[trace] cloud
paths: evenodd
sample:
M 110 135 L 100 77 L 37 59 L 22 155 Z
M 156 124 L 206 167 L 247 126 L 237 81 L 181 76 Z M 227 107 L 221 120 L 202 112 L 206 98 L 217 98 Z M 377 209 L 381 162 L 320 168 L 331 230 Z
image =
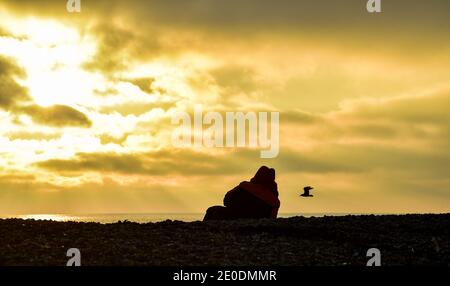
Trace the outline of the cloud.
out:
M 45 141 L 55 140 L 61 137 L 61 133 L 45 133 L 41 132 L 23 131 L 13 131 L 6 134 L 6 137 L 11 140 L 47 140 Z
M 16 78 L 24 78 L 25 74 L 24 70 L 14 63 L 13 60 L 0 56 L 0 108 L 17 115 L 24 114 L 29 115 L 36 123 L 59 127 L 68 126 L 89 127 L 93 124 L 86 115 L 79 111 L 71 107 L 63 105 L 56 105 L 48 107 L 43 107 L 33 104 L 26 88 L 17 83 Z
M 432 93 L 415 96 L 403 96 L 382 100 L 368 100 L 356 101 L 346 107 L 350 110 L 345 111 L 341 114 L 344 119 L 348 116 L 353 117 L 357 117 L 362 120 L 383 119 L 386 121 L 403 122 L 411 124 L 425 123 L 436 124 L 447 124 L 450 120 L 450 114 L 447 107 L 450 106 L 450 89 L 443 89 Z
M 424 146 L 415 146 L 420 142 L 437 145 L 450 141 L 449 134 L 449 126 L 450 116 L 446 108 L 450 103 L 450 91 L 448 88 L 422 93 L 420 95 L 400 96 L 381 99 L 374 99 L 352 100 L 342 105 L 341 110 L 324 113 L 312 113 L 299 110 L 281 111 L 280 120 L 288 133 L 295 138 L 299 138 L 319 144 L 342 142 L 358 144 L 359 143 L 388 144 L 399 146 L 403 143 L 408 142 L 408 148 L 423 148 Z
M 30 99 L 28 95 L 27 89 L 17 83 L 16 79 L 25 77 L 25 72 L 10 59 L 0 55 L 0 108 L 7 110 L 15 107 L 19 104 L 29 101 Z
M 319 123 L 324 121 L 323 116 L 299 110 L 287 110 L 289 111 L 282 112 L 280 117 L 281 117 L 282 122 L 289 124 L 289 123 L 298 124 L 306 124 Z
M 144 34 L 138 32 L 140 31 L 134 27 L 126 26 L 121 23 L 117 23 L 108 19 L 100 19 L 101 23 L 93 25 L 87 32 L 95 36 L 97 43 L 97 47 L 96 52 L 91 59 L 83 64 L 84 68 L 90 71 L 100 71 L 106 75 L 113 77 L 115 73 L 120 71 L 125 70 L 134 64 L 136 59 L 145 59 L 152 58 L 164 51 L 169 52 L 169 45 L 163 49 L 159 41 L 160 33 L 158 32 L 150 33 L 154 30 L 150 27 L 147 28 Z M 143 84 L 143 81 L 137 81 L 136 84 Z M 141 85 L 145 90 L 150 87 Z
M 35 180 L 35 176 L 34 175 L 10 173 L 8 174 L 2 174 L 0 177 L 0 182 L 5 183 L 26 182 L 33 181 Z
M 445 1 L 432 0 L 425 2 L 418 0 L 406 0 L 390 1 L 383 4 L 384 10 L 393 13 L 384 13 L 377 18 L 371 17 L 361 17 L 367 15 L 365 4 L 358 0 L 351 0 L 340 3 L 324 0 L 311 1 L 303 0 L 283 0 L 275 3 L 270 0 L 251 0 L 243 2 L 238 0 L 223 1 L 219 0 L 196 0 L 192 1 L 174 0 L 159 0 L 155 1 L 137 0 L 130 0 L 125 3 L 118 0 L 105 0 L 103 1 L 86 1 L 83 5 L 88 17 L 100 13 L 111 17 L 119 13 L 125 14 L 130 13 L 139 16 L 135 21 L 157 23 L 173 23 L 177 25 L 190 25 L 227 27 L 232 28 L 243 25 L 269 27 L 281 24 L 294 26 L 317 26 L 323 24 L 335 23 L 339 27 L 349 22 L 361 22 L 364 26 L 371 23 L 376 23 L 383 27 L 388 26 L 394 21 L 398 22 L 403 25 L 412 24 L 419 20 L 439 19 L 441 23 L 449 23 L 446 12 L 449 8 L 449 4 Z M 25 13 L 38 10 L 40 14 L 47 15 L 61 14 L 62 18 L 65 14 L 65 4 L 58 0 L 42 1 L 23 0 L 19 1 L 13 0 L 2 0 L 5 4 Z M 434 24 L 433 22 L 423 21 L 428 25 Z M 320 15 L 320 18 L 313 15 Z
M 167 110 L 175 106 L 175 102 L 157 102 L 153 103 L 143 102 L 138 102 L 131 101 L 120 104 L 107 105 L 100 108 L 100 111 L 104 113 L 110 113 L 117 112 L 123 116 L 134 115 L 139 116 L 148 112 L 156 108 L 161 108 Z
M 125 133 L 119 137 L 114 137 L 108 134 L 101 134 L 99 137 L 101 144 L 105 145 L 110 143 L 119 145 L 123 146 L 130 134 L 129 133 Z
M 376 168 L 382 168 L 386 170 L 409 170 L 412 174 L 417 171 L 416 175 L 435 174 L 435 178 L 440 178 L 445 172 L 449 171 L 450 166 L 447 162 L 450 155 L 450 136 L 449 129 L 450 116 L 446 107 L 450 105 L 450 89 L 444 89 L 417 96 L 403 96 L 391 99 L 367 101 L 357 101 L 340 112 L 333 112 L 326 116 L 322 116 L 323 120 L 315 126 L 317 136 L 321 135 L 324 142 L 324 147 L 332 149 L 321 155 L 332 160 L 336 156 L 347 163 L 355 160 L 354 164 Z M 336 151 L 331 143 L 340 146 Z
M 113 172 L 129 174 L 138 173 L 142 173 L 146 170 L 142 160 L 141 161 L 140 156 L 124 154 L 126 155 L 110 154 L 95 154 L 79 153 L 74 159 L 66 160 L 54 159 L 42 162 L 36 163 L 37 166 L 56 171 L 64 172 L 77 171 L 75 172 L 86 171 Z
M 227 65 L 210 71 L 210 73 L 213 77 L 218 85 L 223 88 L 227 89 L 227 94 L 239 92 L 245 92 L 249 93 L 261 88 L 260 84 L 255 77 L 257 76 L 255 71 L 251 67 Z
M 281 113 L 282 130 L 288 128 L 286 137 L 281 136 L 280 156 L 268 162 L 259 158 L 259 149 L 239 149 L 229 150 L 213 149 L 211 153 L 197 152 L 187 149 L 168 149 L 152 152 L 123 154 L 111 153 L 80 153 L 69 159 L 55 159 L 37 163 L 39 167 L 52 171 L 82 172 L 107 172 L 123 174 L 142 174 L 160 176 L 170 174 L 176 174 L 181 176 L 238 174 L 248 169 L 253 169 L 268 163 L 275 167 L 281 172 L 301 172 L 321 174 L 332 173 L 349 173 L 358 174 L 383 170 L 394 174 L 399 172 L 416 176 L 439 179 L 449 170 L 450 138 L 448 131 L 448 115 L 445 110 L 449 98 L 446 90 L 431 95 L 404 97 L 393 100 L 379 101 L 355 105 L 350 109 L 323 115 L 318 115 L 297 111 Z M 127 133 L 122 137 L 100 136 L 103 143 L 124 143 L 132 134 Z M 416 163 L 411 164 L 410 159 Z
M 76 173 L 91 172 L 112 173 L 134 175 L 150 175 L 154 176 L 177 175 L 183 176 L 214 175 L 236 175 L 256 169 L 260 166 L 269 163 L 281 172 L 315 172 L 319 173 L 340 172 L 358 172 L 368 169 L 359 166 L 358 162 L 351 162 L 343 160 L 345 156 L 338 155 L 334 156 L 333 152 L 329 152 L 333 157 L 319 157 L 306 153 L 300 153 L 293 150 L 285 149 L 277 159 L 270 162 L 259 158 L 259 150 L 244 149 L 210 154 L 188 150 L 176 150 L 170 149 L 147 153 L 126 154 L 106 153 L 78 153 L 74 158 L 66 159 L 53 159 L 36 163 L 37 167 L 63 174 L 72 172 Z
M 14 35 L 10 30 L 5 28 L 1 26 L 0 27 L 0 38 L 2 37 L 7 38 L 14 39 L 22 41 L 27 39 L 27 37 L 22 35 Z
M 34 122 L 45 125 L 59 127 L 63 127 L 67 126 L 72 127 L 91 127 L 92 123 L 87 116 L 83 113 L 71 107 L 63 105 L 55 105 L 48 107 L 43 107 L 36 105 L 32 105 L 22 108 L 22 111 L 33 119 Z
M 385 39 L 376 46 L 384 46 L 392 44 L 386 38 L 394 39 L 401 30 L 402 37 L 412 39 L 407 46 L 410 52 L 418 46 L 426 45 L 430 47 L 434 45 L 425 40 L 420 42 L 414 40 L 418 36 L 427 38 L 437 34 L 443 41 L 448 32 L 450 21 L 447 12 L 450 8 L 448 1 L 432 0 L 427 1 L 415 0 L 400 0 L 383 3 L 384 13 L 373 17 L 367 13 L 364 2 L 360 0 L 349 0 L 344 3 L 326 0 L 285 0 L 274 2 L 270 0 L 227 1 L 217 0 L 196 0 L 192 1 L 174 0 L 159 0 L 155 1 L 139 0 L 121 1 L 117 0 L 87 1 L 82 4 L 84 13 L 68 16 L 64 4 L 59 1 L 3 0 L 2 3 L 18 13 L 27 14 L 31 12 L 47 17 L 51 16 L 70 21 L 80 21 L 84 23 L 100 19 L 110 21 L 121 17 L 127 17 L 125 21 L 138 29 L 149 30 L 155 27 L 172 27 L 180 29 L 190 29 L 200 31 L 224 32 L 245 35 L 266 32 L 279 33 L 283 32 L 300 34 L 304 33 L 312 37 L 318 34 L 328 34 L 330 38 L 339 39 L 346 35 L 346 40 L 360 38 L 373 44 Z M 105 61 L 100 65 L 104 67 L 112 65 L 118 59 L 114 56 L 112 61 Z M 344 45 L 349 41 L 341 41 Z
M 375 17 L 366 12 L 365 4 L 358 0 L 351 0 L 341 4 L 326 0 L 310 1 L 300 1 L 286 0 L 275 3 L 269 0 L 232 1 L 210 0 L 180 1 L 181 0 L 157 1 L 134 0 L 125 2 L 115 0 L 107 1 L 90 1 L 83 4 L 84 13 L 67 17 L 64 4 L 59 1 L 20 1 L 6 0 L 2 1 L 7 8 L 20 14 L 32 13 L 61 20 L 81 26 L 84 33 L 93 34 L 98 40 L 98 49 L 96 54 L 86 65 L 89 69 L 111 73 L 129 66 L 136 59 L 148 59 L 157 56 L 166 56 L 189 50 L 212 54 L 220 57 L 231 42 L 237 47 L 245 43 L 250 44 L 250 54 L 259 49 L 254 47 L 268 48 L 267 42 L 260 35 L 272 35 L 271 41 L 274 46 L 290 45 L 289 41 L 299 39 L 300 45 L 314 47 L 325 45 L 332 51 L 338 48 L 344 51 L 364 50 L 365 53 L 375 53 L 394 54 L 398 58 L 431 59 L 431 54 L 444 53 L 450 44 L 446 39 L 450 21 L 444 11 L 448 11 L 449 4 L 439 0 L 421 1 L 417 0 L 411 1 L 405 0 L 391 1 L 383 6 L 390 13 L 381 13 Z M 437 47 L 434 37 L 440 37 L 440 48 Z
M 226 174 L 238 172 L 243 169 L 239 167 L 239 163 L 227 163 L 225 156 L 215 156 L 187 150 L 162 150 L 157 152 L 130 154 L 104 153 L 78 153 L 74 158 L 68 159 L 52 159 L 34 164 L 40 168 L 63 173 L 72 172 L 76 172 L 80 173 L 85 172 L 106 172 L 122 174 L 144 174 L 158 176 L 170 174 L 179 174 L 185 176 L 196 175 L 219 174 Z
M 0 37 L 11 37 L 12 35 L 7 30 L 0 26 Z
M 94 27 L 90 32 L 96 35 L 99 43 L 95 54 L 90 61 L 83 64 L 86 69 L 95 71 L 97 70 L 106 73 L 111 73 L 115 71 L 124 69 L 129 63 L 129 59 L 127 56 L 126 49 L 132 42 L 134 37 L 132 32 L 122 28 L 117 27 L 112 24 L 109 25 L 105 23 Z
M 125 80 L 131 83 L 136 86 L 142 91 L 146 93 L 150 94 L 154 92 L 152 85 L 156 79 L 148 77 L 144 77 L 142 78 L 137 78 Z

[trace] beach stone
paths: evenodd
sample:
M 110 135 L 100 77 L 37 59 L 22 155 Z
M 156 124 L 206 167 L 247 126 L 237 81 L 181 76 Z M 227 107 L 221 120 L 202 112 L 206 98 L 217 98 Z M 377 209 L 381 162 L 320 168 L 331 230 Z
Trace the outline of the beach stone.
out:
M 169 220 L 161 222 L 141 224 L 124 221 L 112 224 L 39 221 L 14 219 L 0 221 L 0 265 L 33 265 L 64 266 L 67 261 L 66 252 L 68 248 L 78 247 L 82 254 L 82 264 L 88 266 L 93 265 L 137 265 L 144 266 L 159 265 L 164 266 L 183 265 L 187 266 L 208 265 L 228 266 L 243 265 L 255 266 L 268 265 L 302 266 L 313 265 L 325 266 L 342 265 L 365 265 L 367 261 L 366 253 L 369 248 L 378 247 L 382 253 L 382 265 L 435 265 L 448 266 L 450 262 L 449 254 L 450 214 L 440 215 L 413 215 L 318 217 L 314 218 L 297 217 L 291 218 L 189 223 Z

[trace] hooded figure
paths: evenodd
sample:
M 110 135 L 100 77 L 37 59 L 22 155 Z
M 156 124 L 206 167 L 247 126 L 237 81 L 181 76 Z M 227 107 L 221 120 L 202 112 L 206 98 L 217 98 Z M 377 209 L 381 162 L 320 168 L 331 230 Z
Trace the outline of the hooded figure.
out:
M 206 212 L 204 220 L 226 220 L 244 218 L 251 218 L 255 219 L 260 218 L 276 218 L 280 204 L 278 197 L 277 185 L 275 181 L 275 171 L 274 169 L 263 166 L 257 172 L 250 182 L 246 181 L 242 182 L 237 186 L 226 194 L 224 198 L 224 206 L 214 206 L 209 208 Z

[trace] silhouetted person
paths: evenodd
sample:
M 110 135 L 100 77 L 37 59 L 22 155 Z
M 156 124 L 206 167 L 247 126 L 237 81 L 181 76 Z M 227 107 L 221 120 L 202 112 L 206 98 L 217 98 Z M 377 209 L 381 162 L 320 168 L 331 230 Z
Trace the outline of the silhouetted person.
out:
M 237 186 L 226 194 L 224 198 L 224 206 L 214 206 L 207 209 L 204 220 L 227 220 L 245 218 L 276 218 L 280 204 L 278 197 L 277 185 L 275 181 L 275 171 L 274 169 L 263 166 L 257 172 L 250 182 L 246 181 L 242 182 Z

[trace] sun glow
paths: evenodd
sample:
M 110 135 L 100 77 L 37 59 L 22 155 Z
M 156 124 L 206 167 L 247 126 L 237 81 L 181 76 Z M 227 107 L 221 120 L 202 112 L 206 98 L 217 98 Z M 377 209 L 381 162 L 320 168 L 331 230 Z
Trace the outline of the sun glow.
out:
M 18 216 L 18 218 L 27 220 L 28 219 L 38 220 L 49 221 L 49 220 L 53 221 L 57 221 L 61 222 L 66 221 L 72 221 L 76 219 L 78 217 L 65 215 L 53 214 L 29 214 L 31 215 L 26 215 Z
M 29 73 L 27 81 L 27 85 L 30 91 L 30 95 L 32 96 L 36 103 L 42 106 L 48 106 L 56 104 L 62 104 L 71 106 L 88 103 L 93 90 L 100 80 L 102 79 L 98 77 L 81 70 L 75 67 L 64 67 L 57 70 L 44 70 L 38 73 L 38 72 Z
M 49 106 L 55 104 L 63 104 L 70 105 L 81 104 L 87 101 L 95 86 L 102 83 L 101 77 L 83 70 L 82 65 L 94 55 L 96 48 L 96 40 L 91 36 L 81 36 L 78 30 L 64 25 L 54 21 L 33 19 L 19 20 L 12 18 L 9 24 L 15 27 L 14 31 L 20 36 L 16 39 L 6 38 L 0 38 L 0 52 L 16 59 L 25 71 L 27 76 L 23 83 L 29 90 L 30 95 L 36 103 L 42 106 Z

